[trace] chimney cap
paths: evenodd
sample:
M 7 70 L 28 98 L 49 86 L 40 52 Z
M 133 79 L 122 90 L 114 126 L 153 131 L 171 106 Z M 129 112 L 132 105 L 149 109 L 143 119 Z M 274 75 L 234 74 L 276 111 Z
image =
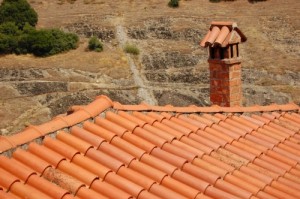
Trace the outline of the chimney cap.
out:
M 211 47 L 218 46 L 225 47 L 229 45 L 229 44 L 240 43 L 245 42 L 247 39 L 245 35 L 241 32 L 237 26 L 237 23 L 229 21 L 213 21 L 208 32 L 204 38 L 200 43 L 200 46 L 204 47 L 213 46 Z

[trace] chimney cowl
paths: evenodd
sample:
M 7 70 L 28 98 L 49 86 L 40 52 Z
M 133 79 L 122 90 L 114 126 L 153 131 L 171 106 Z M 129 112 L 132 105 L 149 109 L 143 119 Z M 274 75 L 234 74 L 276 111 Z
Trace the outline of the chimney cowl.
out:
M 208 63 L 209 61 L 210 81 L 210 97 L 211 103 L 216 105 L 223 106 L 240 106 L 242 102 L 241 63 L 240 55 L 239 50 L 239 43 L 244 43 L 247 39 L 243 33 L 237 28 L 237 24 L 234 22 L 212 22 L 208 32 L 200 44 L 203 48 L 209 47 L 209 56 Z
M 210 26 L 209 30 L 202 41 L 200 42 L 200 46 L 204 47 L 213 46 L 217 46 L 226 47 L 230 44 L 238 43 L 242 43 L 246 41 L 247 39 L 246 37 L 240 30 L 237 26 L 237 23 L 233 22 L 221 22 L 213 21 Z

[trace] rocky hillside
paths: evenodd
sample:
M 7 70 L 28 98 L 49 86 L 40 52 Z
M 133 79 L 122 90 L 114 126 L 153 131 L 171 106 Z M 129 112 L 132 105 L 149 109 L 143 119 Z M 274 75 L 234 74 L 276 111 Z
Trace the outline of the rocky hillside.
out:
M 38 28 L 58 27 L 64 30 L 77 33 L 81 37 L 78 49 L 62 54 L 45 58 L 37 58 L 30 55 L 8 55 L 0 57 L 0 124 L 1 134 L 11 134 L 23 129 L 26 125 L 42 123 L 61 113 L 65 113 L 70 105 L 89 103 L 97 95 L 105 94 L 114 100 L 124 103 L 139 103 L 143 101 L 152 104 L 164 105 L 169 104 L 180 106 L 194 104 L 200 106 L 209 105 L 209 83 L 207 56 L 206 49 L 200 48 L 199 42 L 207 32 L 210 22 L 214 20 L 227 20 L 236 21 L 239 27 L 248 38 L 248 41 L 240 46 L 242 55 L 244 105 L 296 102 L 300 104 L 300 0 L 274 0 L 252 4 L 245 0 L 238 0 L 230 2 L 211 3 L 207 0 L 180 0 L 180 8 L 174 9 L 167 7 L 167 0 L 134 1 L 130 0 L 107 1 L 103 0 L 28 0 L 39 14 Z M 86 51 L 88 38 L 93 35 L 98 37 L 104 42 L 104 52 L 99 53 Z M 124 54 L 122 47 L 127 43 L 135 44 L 141 50 L 139 55 Z

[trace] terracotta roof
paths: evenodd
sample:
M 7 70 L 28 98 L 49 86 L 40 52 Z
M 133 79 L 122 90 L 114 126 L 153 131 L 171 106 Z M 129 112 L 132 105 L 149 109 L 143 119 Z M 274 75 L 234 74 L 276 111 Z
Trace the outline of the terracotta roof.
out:
M 218 45 L 224 47 L 228 46 L 230 44 L 244 42 L 247 40 L 246 36 L 239 30 L 236 23 L 232 22 L 212 22 L 210 28 L 208 32 L 204 38 L 200 43 L 200 46 L 204 47 Z
M 49 122 L 38 126 L 31 126 L 18 134 L 8 137 L 0 137 L 0 198 L 143 198 L 195 198 L 199 199 L 218 198 L 300 198 L 300 121 L 299 106 L 295 104 L 245 107 L 184 107 L 140 105 L 125 105 L 115 102 L 104 96 L 100 96 L 93 102 L 86 106 L 76 106 L 70 109 L 67 115 L 58 116 Z

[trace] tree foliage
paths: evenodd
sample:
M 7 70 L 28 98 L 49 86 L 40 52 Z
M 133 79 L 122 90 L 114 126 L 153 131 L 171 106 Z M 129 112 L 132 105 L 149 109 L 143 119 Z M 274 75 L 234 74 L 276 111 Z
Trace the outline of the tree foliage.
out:
M 56 29 L 48 29 L 36 30 L 35 26 L 37 22 L 37 16 L 36 12 L 32 9 L 26 0 L 4 0 L 0 6 L 0 54 L 4 54 L 13 53 L 19 54 L 32 53 L 37 56 L 49 56 L 72 49 L 76 48 L 79 39 L 77 35 L 70 33 L 66 33 L 60 30 Z
M 78 37 L 77 35 L 70 33 L 65 33 L 62 31 L 57 29 L 53 29 L 45 30 L 47 29 L 43 30 L 35 31 L 27 35 L 27 38 L 25 38 L 25 43 L 27 43 L 29 52 L 30 52 L 37 56 L 48 56 L 60 53 L 71 49 L 75 49 L 77 47 Z
M 38 20 L 38 16 L 36 12 L 35 11 L 26 0 L 3 0 L 2 4 L 0 6 L 0 24 L 1 24 L 5 22 L 14 22 L 17 26 L 19 29 L 23 29 L 26 23 L 31 24 L 29 25 L 34 26 L 36 25 Z

